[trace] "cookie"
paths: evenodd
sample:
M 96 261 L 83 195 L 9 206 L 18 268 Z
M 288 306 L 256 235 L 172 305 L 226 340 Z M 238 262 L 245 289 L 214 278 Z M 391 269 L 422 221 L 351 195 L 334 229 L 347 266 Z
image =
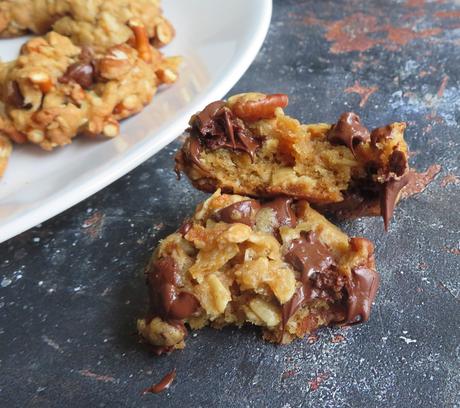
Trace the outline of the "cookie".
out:
M 8 37 L 22 35 L 31 32 L 37 34 L 45 34 L 49 31 L 55 31 L 70 38 L 74 44 L 81 46 L 87 45 L 98 51 L 102 51 L 119 44 L 125 43 L 133 36 L 128 24 L 132 20 L 137 20 L 145 26 L 150 41 L 156 47 L 160 47 L 169 43 L 174 36 L 174 28 L 162 14 L 159 0 L 94 0 L 90 1 L 84 0 L 7 0 L 0 3 L 0 37 Z
M 288 105 L 288 97 L 282 94 L 270 95 L 251 93 L 233 96 L 227 101 L 217 101 L 210 104 L 202 111 L 192 117 L 186 133 L 186 141 L 176 156 L 176 171 L 185 173 L 196 188 L 210 193 L 220 187 L 224 192 L 246 195 L 258 198 L 282 195 L 309 200 L 318 210 L 344 217 L 382 214 L 387 227 L 400 191 L 409 181 L 408 148 L 404 139 L 405 123 L 394 123 L 370 131 L 362 124 L 358 115 L 352 112 L 344 113 L 334 125 L 322 123 L 305 125 L 283 113 L 283 109 Z
M 2 176 L 7 166 L 9 158 L 12 152 L 12 144 L 10 140 L 4 136 L 0 136 L 0 177 Z
M 193 217 L 185 222 L 178 231 L 165 238 L 155 250 L 146 271 L 146 279 L 150 296 L 150 307 L 146 317 L 138 320 L 138 330 L 144 339 L 153 345 L 156 352 L 161 353 L 183 348 L 188 326 L 194 330 L 208 325 L 217 328 L 229 325 L 253 324 L 262 328 L 263 339 L 284 344 L 303 337 L 319 327 L 332 324 L 351 325 L 367 321 L 379 282 L 379 277 L 375 269 L 373 244 L 365 238 L 350 238 L 313 209 L 305 200 L 296 201 L 288 197 L 279 197 L 273 200 L 257 200 L 243 196 L 222 194 L 219 190 L 198 207 Z
M 138 112 L 150 102 L 157 89 L 161 84 L 174 82 L 177 78 L 178 58 L 166 58 L 156 49 L 149 44 L 145 28 L 139 23 L 132 22 L 131 27 L 135 40 L 133 46 L 126 44 L 115 45 L 100 53 L 89 47 L 81 47 L 74 44 L 70 39 L 55 32 L 51 32 L 42 37 L 33 38 L 22 47 L 20 57 L 12 62 L 0 64 L 0 97 L 4 105 L 4 113 L 0 115 L 0 133 L 19 143 L 34 143 L 47 150 L 70 143 L 73 138 L 79 134 L 85 134 L 91 136 L 103 135 L 107 137 L 113 137 L 119 134 L 119 121 Z

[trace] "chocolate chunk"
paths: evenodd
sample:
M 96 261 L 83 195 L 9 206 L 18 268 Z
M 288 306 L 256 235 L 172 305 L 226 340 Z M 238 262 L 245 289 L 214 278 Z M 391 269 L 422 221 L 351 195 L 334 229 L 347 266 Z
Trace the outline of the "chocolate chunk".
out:
M 261 143 L 245 125 L 243 121 L 235 116 L 233 112 L 229 109 L 223 101 L 217 101 L 208 105 L 199 113 L 191 119 L 189 132 L 191 136 L 199 139 L 200 144 L 189 144 L 196 150 L 189 156 L 194 163 L 199 162 L 199 154 L 201 150 L 201 143 L 211 150 L 216 150 L 220 148 L 224 148 L 242 151 L 248 153 L 253 161 L 256 150 L 260 147 Z
M 151 310 L 153 314 L 168 320 L 180 320 L 188 317 L 194 313 L 199 307 L 199 303 L 195 296 L 179 289 L 180 281 L 177 264 L 172 257 L 164 257 L 156 260 L 151 264 L 147 274 L 147 282 L 150 292 Z
M 260 209 L 260 205 L 258 201 L 254 200 L 246 200 L 234 203 L 220 210 L 214 214 L 212 218 L 216 221 L 221 221 L 227 223 L 240 223 L 245 224 L 251 227 L 255 225 L 255 218 L 257 213 Z
M 390 139 L 392 136 L 392 128 L 391 124 L 386 126 L 374 129 L 372 131 L 370 137 L 372 147 L 376 147 L 377 143 L 379 143 L 385 140 L 386 139 Z
M 291 206 L 293 201 L 292 198 L 283 197 L 279 197 L 274 200 L 264 203 L 261 208 L 268 208 L 274 211 L 277 223 L 276 228 L 283 226 L 288 226 L 292 228 L 295 228 L 297 224 L 297 218 Z
M 300 238 L 292 240 L 288 246 L 287 251 L 284 257 L 286 261 L 291 264 L 294 268 L 302 273 L 302 282 L 306 282 L 317 273 L 322 272 L 334 264 L 332 254 L 328 248 L 317 239 L 316 234 L 312 231 L 308 232 L 302 232 Z
M 370 137 L 369 130 L 361 124 L 359 116 L 352 112 L 346 112 L 341 115 L 337 123 L 328 131 L 327 136 L 328 141 L 332 144 L 342 144 L 348 147 L 354 155 L 354 147 L 359 143 L 368 141 Z
M 347 306 L 347 317 L 345 323 L 351 325 L 361 323 L 367 321 L 369 318 L 372 305 L 376 295 L 380 279 L 376 271 L 363 267 L 359 267 L 352 270 L 351 278 L 346 285 L 347 293 L 348 291 Z
M 144 395 L 148 393 L 154 393 L 156 394 L 161 392 L 169 388 L 175 379 L 176 377 L 176 369 L 173 369 L 172 371 L 168 373 L 156 384 L 148 388 L 143 391 L 142 395 Z
M 59 77 L 59 82 L 67 84 L 72 81 L 77 83 L 84 89 L 90 89 L 94 83 L 94 78 L 95 72 L 94 68 L 92 64 L 88 62 L 78 62 L 69 66 L 64 75 L 60 79 Z
M 15 81 L 11 81 L 7 83 L 6 94 L 6 103 L 18 109 L 24 108 L 28 109 L 33 105 L 29 104 L 25 105 L 25 101 L 20 89 L 19 84 Z
M 413 173 L 409 172 L 397 179 L 391 179 L 383 184 L 380 195 L 380 202 L 381 216 L 383 217 L 385 229 L 387 232 L 388 228 L 390 219 L 391 220 L 397 199 L 402 188 L 405 187 L 413 176 Z
M 187 234 L 192 227 L 193 226 L 193 222 L 190 220 L 186 220 L 181 226 L 178 231 L 183 237 Z
M 307 232 L 302 232 L 300 238 L 292 240 L 288 247 L 284 257 L 285 261 L 289 263 L 297 270 L 301 272 L 300 281 L 303 285 L 298 287 L 292 298 L 282 306 L 282 323 L 284 328 L 289 319 L 302 305 L 315 299 L 323 299 L 329 301 L 339 300 L 345 283 L 343 278 L 335 268 L 335 263 L 333 259 L 332 254 L 328 248 L 318 240 L 314 231 Z

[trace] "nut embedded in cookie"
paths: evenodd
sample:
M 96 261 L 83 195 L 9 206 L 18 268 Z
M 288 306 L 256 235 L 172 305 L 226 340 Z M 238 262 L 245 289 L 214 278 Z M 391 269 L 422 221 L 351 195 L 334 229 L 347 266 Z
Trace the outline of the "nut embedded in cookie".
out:
M 136 46 L 142 45 L 142 49 L 134 48 L 127 44 L 120 44 L 109 48 L 101 53 L 96 53 L 91 47 L 78 47 L 68 38 L 54 32 L 32 39 L 24 45 L 17 60 L 7 63 L 0 64 L 0 97 L 5 106 L 5 112 L 1 114 L 0 133 L 19 143 L 30 142 L 38 145 L 47 150 L 70 143 L 73 138 L 79 134 L 94 136 L 101 135 L 113 137 L 119 134 L 119 121 L 137 113 L 151 101 L 159 85 L 163 83 L 161 76 L 166 68 L 176 73 L 179 60 L 175 58 L 166 58 L 158 51 L 146 43 L 147 35 L 143 26 L 137 25 L 134 34 L 137 39 Z
M 196 188 L 210 192 L 220 187 L 224 192 L 248 195 L 254 197 L 275 197 L 279 194 L 309 200 L 319 211 L 332 213 L 345 218 L 367 215 L 382 215 L 387 226 L 400 191 L 407 183 L 410 176 L 408 161 L 408 149 L 403 137 L 405 123 L 395 123 L 369 132 L 356 114 L 349 112 L 342 115 L 336 124 L 332 125 L 322 123 L 305 125 L 284 114 L 282 109 L 287 106 L 288 97 L 282 94 L 268 95 L 257 93 L 234 95 L 226 101 L 213 102 L 191 118 L 186 140 L 176 157 L 176 171 L 186 173 Z
M 208 200 L 198 206 L 194 215 L 176 232 L 165 238 L 156 249 L 146 270 L 146 279 L 150 296 L 150 308 L 146 317 L 138 320 L 138 330 L 144 339 L 153 345 L 156 352 L 161 353 L 184 348 L 187 331 L 185 324 L 195 330 L 207 325 L 218 328 L 228 325 L 254 324 L 261 327 L 266 340 L 281 343 L 288 343 L 313 331 L 319 327 L 331 324 L 350 325 L 368 320 L 379 282 L 379 277 L 375 269 L 372 243 L 365 238 L 350 238 L 310 207 L 306 201 L 295 201 L 286 197 L 261 201 L 237 195 L 221 194 L 218 189 Z

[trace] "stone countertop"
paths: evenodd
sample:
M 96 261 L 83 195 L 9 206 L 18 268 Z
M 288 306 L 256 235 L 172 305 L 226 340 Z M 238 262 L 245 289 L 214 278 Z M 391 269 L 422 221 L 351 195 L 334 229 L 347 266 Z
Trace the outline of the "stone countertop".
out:
M 412 165 L 421 171 L 436 163 L 442 169 L 425 192 L 400 203 L 387 235 L 378 217 L 340 224 L 350 234 L 365 236 L 375 241 L 377 265 L 383 279 L 370 322 L 351 329 L 322 329 L 314 337 L 282 347 L 262 342 L 254 328 L 214 330 L 206 329 L 189 335 L 186 350 L 159 358 L 152 355 L 137 339 L 134 320 L 143 313 L 148 299 L 141 271 L 159 239 L 174 231 L 205 195 L 192 189 L 186 179 L 176 182 L 172 167 L 177 141 L 115 183 L 52 220 L 0 245 L 0 407 L 261 407 L 460 407 L 459 322 L 460 218 L 459 214 L 460 96 L 460 7 L 457 0 L 274 1 L 274 14 L 268 37 L 256 60 L 230 93 L 254 90 L 270 93 L 283 92 L 291 95 L 287 112 L 305 122 L 334 122 L 342 111 L 355 110 L 370 128 L 400 120 L 408 122 L 407 139 L 413 153 Z M 178 377 L 169 390 L 161 394 L 141 396 L 142 390 L 156 382 L 175 366 Z

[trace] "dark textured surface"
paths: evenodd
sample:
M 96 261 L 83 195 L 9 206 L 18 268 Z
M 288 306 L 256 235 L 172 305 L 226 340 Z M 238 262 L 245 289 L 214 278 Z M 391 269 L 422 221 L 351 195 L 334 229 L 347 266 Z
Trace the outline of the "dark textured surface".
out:
M 255 330 L 203 330 L 188 337 L 186 350 L 158 359 L 139 344 L 135 332 L 135 319 L 143 312 L 147 298 L 141 271 L 156 241 L 173 231 L 205 195 L 192 190 L 186 180 L 176 182 L 170 167 L 177 142 L 105 190 L 50 221 L 0 245 L 0 407 L 140 407 L 257 406 L 284 407 L 443 407 L 460 406 L 459 349 L 459 278 L 460 261 L 459 177 L 460 101 L 460 4 L 456 1 L 279 1 L 275 1 L 272 25 L 262 52 L 232 92 L 252 90 L 289 93 L 292 101 L 286 112 L 306 122 L 334 121 L 343 110 L 356 110 L 370 128 L 394 120 L 408 121 L 407 139 L 413 151 L 412 164 L 421 170 L 436 162 L 443 170 L 425 192 L 400 204 L 388 234 L 384 234 L 381 219 L 365 219 L 340 224 L 349 233 L 375 239 L 382 284 L 369 324 L 351 329 L 326 329 L 319 332 L 317 340 L 299 341 L 283 348 L 261 342 Z M 160 395 L 139 396 L 143 389 L 155 382 L 175 366 L 179 375 L 170 390 Z

